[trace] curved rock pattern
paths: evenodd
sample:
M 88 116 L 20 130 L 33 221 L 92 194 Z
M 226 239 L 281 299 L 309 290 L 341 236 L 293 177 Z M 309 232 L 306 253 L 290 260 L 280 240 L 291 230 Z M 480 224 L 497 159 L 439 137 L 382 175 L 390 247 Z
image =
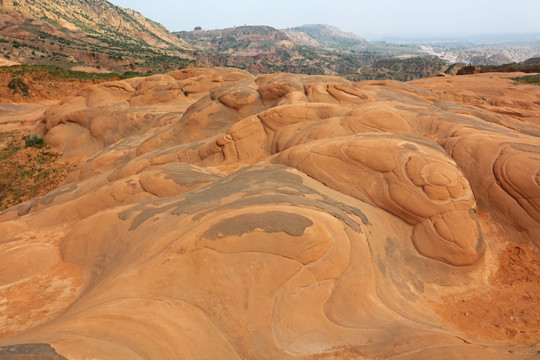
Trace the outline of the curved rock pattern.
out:
M 508 244 L 519 242 L 537 257 L 540 235 L 540 174 L 538 121 L 540 89 L 528 86 L 526 94 L 501 77 L 497 81 L 508 100 L 483 104 L 462 80 L 432 79 L 414 83 L 378 82 L 353 83 L 334 77 L 281 74 L 255 77 L 237 69 L 192 69 L 90 87 L 48 109 L 37 126 L 65 158 L 83 160 L 61 188 L 0 213 L 0 347 L 21 344 L 50 344 L 64 358 L 137 359 L 326 359 L 533 358 L 540 349 L 539 318 L 529 318 L 530 328 L 520 328 L 521 336 L 492 339 L 488 333 L 473 333 L 442 311 L 450 296 L 464 296 L 499 289 L 490 279 L 497 270 L 499 252 Z M 525 116 L 507 115 L 511 106 L 528 105 Z M 530 278 L 529 295 L 540 293 L 539 276 Z M 482 75 L 467 78 L 481 97 Z M 474 309 L 462 314 L 477 322 Z
M 395 135 L 388 136 L 356 135 L 315 141 L 302 145 L 295 146 L 278 154 L 271 161 L 292 166 L 337 190 L 385 210 L 414 226 L 413 241 L 419 252 L 431 258 L 443 260 L 453 265 L 472 265 L 480 258 L 485 249 L 481 233 L 476 220 L 476 206 L 473 194 L 467 181 L 456 165 L 436 143 L 420 142 L 418 138 Z

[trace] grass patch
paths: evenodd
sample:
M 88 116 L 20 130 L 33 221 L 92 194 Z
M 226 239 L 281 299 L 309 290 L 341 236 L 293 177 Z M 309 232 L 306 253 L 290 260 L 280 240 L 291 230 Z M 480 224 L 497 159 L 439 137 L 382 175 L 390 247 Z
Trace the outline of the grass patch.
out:
M 56 66 L 48 65 L 16 65 L 12 66 L 8 66 L 0 67 L 0 71 L 11 74 L 17 77 L 16 83 L 12 86 L 19 89 L 21 81 L 18 77 L 31 76 L 38 78 L 66 79 L 83 80 L 103 80 L 107 81 L 125 79 L 135 77 L 147 76 L 148 74 L 133 71 L 129 71 L 122 74 L 116 73 L 96 73 L 80 71 L 76 71 Z
M 25 134 L 19 131 L 12 132 L 0 132 L 0 187 L 0 211 L 35 197 L 44 195 L 58 186 L 72 170 L 72 165 L 60 162 L 58 153 L 46 147 L 45 140 L 40 136 Z
M 537 75 L 528 75 L 519 77 L 515 77 L 511 78 L 514 82 L 516 84 L 531 84 L 540 85 L 540 74 L 535 74 Z
M 0 121 L 0 125 L 5 125 L 10 124 L 17 123 L 20 121 L 14 120 L 8 120 L 4 121 Z

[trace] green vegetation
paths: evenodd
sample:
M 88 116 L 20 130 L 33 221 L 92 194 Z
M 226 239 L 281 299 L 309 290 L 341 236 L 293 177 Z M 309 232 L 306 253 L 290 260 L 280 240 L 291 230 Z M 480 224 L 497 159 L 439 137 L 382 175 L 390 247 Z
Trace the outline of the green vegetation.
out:
M 71 165 L 63 163 L 58 161 L 59 154 L 47 148 L 44 139 L 35 135 L 23 135 L 19 131 L 0 133 L 0 166 L 2 170 L 0 174 L 0 211 L 32 198 L 43 195 L 58 186 L 60 182 L 64 180 L 71 170 Z
M 11 156 L 15 153 L 19 151 L 21 148 L 20 144 L 12 139 L 12 133 L 4 133 L 0 132 L 0 141 L 7 139 L 8 141 L 7 145 L 3 148 L 1 149 L 0 154 L 0 162 Z M 0 144 L 1 146 L 1 141 Z
M 515 77 L 511 78 L 513 81 L 514 79 L 515 84 L 531 84 L 540 85 L 540 74 L 536 74 L 534 75 L 530 75 L 518 77 Z
M 11 89 L 13 94 L 19 93 L 25 96 L 29 96 L 29 87 L 21 78 L 17 77 L 11 79 L 8 84 L 8 88 Z
M 23 136 L 23 140 L 25 140 L 25 147 L 31 147 L 42 148 L 46 146 L 46 144 L 45 139 L 34 134 L 30 135 L 27 135 Z
M 219 45 L 219 50 L 222 51 L 226 51 L 243 49 L 248 47 L 250 42 L 246 41 L 242 41 L 232 36 L 231 36 L 224 39 L 223 40 Z
M 117 73 L 95 73 L 80 71 L 76 71 L 56 66 L 48 65 L 13 65 L 15 66 L 0 67 L 0 71 L 10 73 L 17 77 L 11 80 L 9 85 L 7 86 L 15 92 L 14 88 L 20 91 L 28 90 L 28 85 L 24 83 L 20 77 L 29 76 L 37 78 L 68 79 L 83 80 L 103 80 L 105 81 L 123 79 L 152 75 L 154 73 L 142 73 L 135 71 L 128 71 L 121 74 Z
M 516 63 L 500 65 L 471 66 L 467 66 L 459 70 L 457 74 L 460 75 L 477 73 L 500 72 L 513 72 L 536 73 L 540 73 L 540 58 L 531 58 L 520 63 Z
M 126 71 L 120 76 L 124 79 L 132 78 L 137 77 L 141 77 L 154 75 L 153 74 L 152 72 L 142 73 L 135 71 Z
M 115 73 L 92 73 L 80 71 L 75 71 L 51 65 L 13 65 L 15 66 L 4 67 L 0 67 L 0 69 L 11 73 L 17 76 L 24 76 L 47 77 L 58 79 L 67 79 L 90 80 L 113 80 L 123 77 L 119 74 Z
M 270 48 L 276 46 L 277 42 L 274 40 L 263 40 L 258 43 L 259 47 L 263 49 Z

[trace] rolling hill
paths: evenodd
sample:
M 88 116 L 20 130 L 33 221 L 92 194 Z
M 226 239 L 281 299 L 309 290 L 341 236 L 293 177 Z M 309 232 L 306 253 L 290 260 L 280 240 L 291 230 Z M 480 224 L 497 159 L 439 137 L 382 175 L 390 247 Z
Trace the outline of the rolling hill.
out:
M 297 38 L 292 38 L 284 31 L 267 26 L 240 26 L 240 27 L 212 30 L 203 30 L 174 33 L 181 39 L 190 45 L 203 51 L 224 56 L 227 60 L 227 64 L 219 64 L 239 67 L 255 73 L 265 73 L 286 72 L 312 74 L 341 74 L 354 73 L 360 66 L 368 64 L 368 58 L 328 50 L 324 48 L 314 39 L 310 37 L 313 43 L 312 45 L 306 45 L 306 41 L 298 41 Z
M 132 10 L 115 6 L 104 0 L 2 0 L 0 4 L 0 57 L 5 65 L 16 63 L 25 64 L 34 64 L 57 65 L 65 67 L 89 67 L 95 70 L 157 70 L 171 68 L 187 64 L 192 56 L 188 45 L 161 25 Z
M 377 45 L 328 25 L 305 25 L 281 31 L 268 26 L 245 26 L 219 30 L 180 32 L 173 34 L 161 25 L 132 10 L 115 6 L 104 0 L 45 0 L 37 2 L 32 0 L 5 0 L 0 3 L 0 66 L 21 64 L 38 65 L 52 65 L 77 70 L 96 72 L 166 72 L 192 66 L 226 66 L 244 69 L 256 74 L 286 72 L 292 73 L 347 76 L 351 79 L 375 79 L 386 78 L 400 80 L 409 80 L 434 74 L 442 69 L 443 63 L 434 57 L 423 56 L 412 61 L 408 59 L 422 54 L 414 46 L 398 47 Z
M 216 65 L 237 67 L 248 70 L 253 73 L 270 73 L 283 72 L 326 75 L 340 75 L 355 79 L 372 79 L 383 78 L 401 80 L 408 80 L 433 75 L 446 68 L 444 62 L 434 57 L 424 56 L 413 46 L 404 47 L 382 46 L 370 43 L 350 33 L 344 32 L 335 27 L 327 25 L 306 25 L 285 30 L 280 30 L 267 26 L 244 26 L 213 30 L 199 30 L 178 32 L 174 33 L 192 47 L 211 54 L 218 58 L 213 60 Z
M 341 46 L 346 47 L 362 46 L 368 43 L 367 40 L 363 39 L 352 33 L 345 32 L 334 26 L 319 24 L 310 24 L 283 30 L 290 37 L 300 42 L 306 41 L 306 38 L 306 36 L 314 40 L 316 44 L 323 46 L 326 45 L 333 48 Z M 310 41 L 307 41 L 306 45 L 313 45 L 314 43 Z

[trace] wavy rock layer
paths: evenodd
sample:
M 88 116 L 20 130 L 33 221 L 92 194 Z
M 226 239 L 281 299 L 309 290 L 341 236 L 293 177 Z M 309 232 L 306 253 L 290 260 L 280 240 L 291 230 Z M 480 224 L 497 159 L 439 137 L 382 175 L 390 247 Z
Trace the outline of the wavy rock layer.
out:
M 540 293 L 538 269 L 540 238 L 540 92 L 537 87 L 514 87 L 510 81 L 496 75 L 424 80 L 415 83 L 379 82 L 351 83 L 340 78 L 282 74 L 256 77 L 235 69 L 191 69 L 163 75 L 92 86 L 46 110 L 37 127 L 65 157 L 82 161 L 64 184 L 52 192 L 0 213 L 0 346 L 35 343 L 50 344 L 65 358 L 136 359 L 451 359 L 533 358 L 540 351 L 539 312 L 535 301 Z M 481 314 L 483 293 L 498 294 L 513 275 L 526 295 L 507 305 L 492 297 L 489 306 L 502 317 L 515 316 L 502 323 L 506 332 L 496 332 L 501 323 Z M 513 262 L 498 260 L 508 245 L 523 252 Z M 521 265 L 534 275 L 523 278 L 516 269 Z M 511 315 L 505 305 L 522 311 Z

